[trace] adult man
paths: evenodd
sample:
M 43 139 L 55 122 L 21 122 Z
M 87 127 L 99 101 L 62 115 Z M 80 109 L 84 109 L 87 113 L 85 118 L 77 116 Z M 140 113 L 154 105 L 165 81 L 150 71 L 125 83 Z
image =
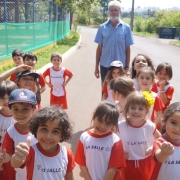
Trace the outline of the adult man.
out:
M 99 63 L 100 65 L 101 81 L 103 82 L 109 66 L 110 66 L 111 62 L 115 60 L 118 60 L 122 62 L 124 67 L 127 71 L 129 70 L 130 56 L 130 44 L 131 46 L 134 42 L 133 41 L 133 37 L 131 31 L 130 26 L 124 22 L 119 18 L 121 11 L 120 6 L 120 2 L 116 0 L 114 0 L 109 2 L 108 6 L 110 19 L 106 22 L 100 25 L 99 29 L 98 30 L 94 41 L 98 44 L 96 52 L 96 61 L 95 70 L 94 75 L 95 73 L 96 78 L 99 78 Z

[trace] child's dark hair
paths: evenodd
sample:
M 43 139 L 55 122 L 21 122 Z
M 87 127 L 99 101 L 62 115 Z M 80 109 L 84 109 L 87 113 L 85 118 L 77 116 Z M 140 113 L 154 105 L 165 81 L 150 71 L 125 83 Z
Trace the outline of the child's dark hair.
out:
M 23 60 L 24 62 L 26 58 L 35 60 L 36 61 L 37 61 L 37 57 L 34 53 L 30 52 L 26 53 L 23 57 Z
M 146 66 L 144 67 L 142 67 L 138 72 L 136 77 L 140 77 L 138 76 L 143 72 L 148 72 L 151 76 L 153 81 L 155 78 L 155 71 L 151 69 L 153 68 Z
M 105 121 L 108 122 L 112 123 L 115 127 L 116 126 L 118 122 L 119 114 L 120 111 L 118 105 L 117 105 L 114 103 L 110 101 L 104 100 L 106 101 L 102 101 L 95 110 L 93 115 L 92 120 L 94 120 L 96 118 L 100 119 L 105 118 Z
M 48 121 L 52 121 L 57 120 L 59 121 L 59 126 L 61 129 L 61 138 L 60 142 L 63 142 L 68 140 L 72 137 L 73 129 L 72 124 L 70 121 L 68 116 L 65 111 L 60 108 L 56 106 L 47 106 L 38 111 L 30 120 L 29 127 L 30 132 L 37 138 L 37 131 L 39 126 L 44 124 Z
M 136 55 L 132 62 L 131 69 L 131 78 L 135 78 L 136 76 L 136 70 L 134 70 L 134 65 L 135 61 L 138 56 L 143 56 L 146 60 L 148 64 L 148 67 L 152 67 L 151 68 L 154 72 L 155 70 L 152 60 L 150 59 L 151 58 L 146 55 L 142 54 L 138 54 L 137 57 Z
M 164 63 L 160 63 L 157 67 L 155 73 L 157 76 L 157 73 L 161 71 L 163 69 L 165 69 L 167 76 L 168 74 L 169 80 L 171 79 L 173 75 L 172 68 L 171 64 L 170 64 L 166 62 L 162 62 Z
M 15 49 L 12 53 L 12 57 L 17 56 L 21 56 L 23 59 L 24 53 L 23 51 L 19 49 Z
M 105 79 L 104 83 L 106 81 L 110 81 L 112 78 L 113 80 L 112 73 L 114 69 L 119 69 L 120 75 L 121 76 L 125 75 L 125 71 L 123 67 L 112 67 L 114 66 L 110 67 L 105 78 Z
M 0 98 L 5 98 L 3 97 L 7 94 L 9 97 L 11 93 L 11 92 L 16 89 L 18 89 L 18 88 L 17 84 L 11 81 L 7 80 L 3 81 L 0 83 Z
M 127 96 L 126 105 L 125 105 L 123 114 L 127 122 L 128 118 L 128 113 L 130 105 L 140 105 L 145 106 L 146 110 L 146 115 L 149 111 L 148 105 L 146 100 L 147 99 L 145 99 L 143 94 L 140 92 L 137 91 L 133 92 Z
M 174 102 L 176 103 L 172 103 L 166 110 L 164 114 L 162 120 L 163 124 L 162 127 L 161 132 L 163 135 L 166 131 L 166 126 L 165 128 L 167 120 L 177 111 L 179 111 L 180 113 L 180 102 Z
M 133 91 L 133 88 L 134 84 L 133 80 L 127 77 L 117 77 L 119 78 L 112 79 L 110 83 L 110 87 L 112 91 L 116 92 L 116 91 L 121 94 L 125 97 Z

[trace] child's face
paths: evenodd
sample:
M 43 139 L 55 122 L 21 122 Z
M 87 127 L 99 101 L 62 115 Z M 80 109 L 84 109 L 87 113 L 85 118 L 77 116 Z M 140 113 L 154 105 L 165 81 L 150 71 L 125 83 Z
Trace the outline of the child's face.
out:
M 137 80 L 140 86 L 140 90 L 143 91 L 149 91 L 151 86 L 153 83 L 153 79 L 150 73 L 146 72 L 141 72 L 137 78 Z
M 34 82 L 34 77 L 32 76 L 26 75 L 28 76 L 21 76 L 19 79 L 18 83 L 17 83 L 19 88 L 23 88 L 31 90 L 32 89 L 33 89 L 35 81 Z
M 175 143 L 179 144 L 180 142 L 180 113 L 179 111 L 175 111 L 172 116 L 169 117 L 165 123 L 165 125 L 166 131 L 165 136 L 168 137 L 169 140 Z
M 56 152 L 57 150 L 57 144 L 60 142 L 62 134 L 61 133 L 61 127 L 59 125 L 59 121 L 60 120 L 56 119 L 52 121 L 48 121 L 44 124 L 40 125 L 39 126 L 37 130 L 37 139 L 42 149 L 46 152 L 50 154 L 52 154 Z
M 100 120 L 97 116 L 93 121 L 93 133 L 94 133 L 101 136 L 105 134 L 106 134 L 111 131 L 114 125 L 109 121 L 110 122 L 106 122 L 105 119 L 105 117 L 104 117 L 101 119 Z
M 0 97 L 0 105 L 2 108 L 7 110 L 8 109 L 9 109 L 8 105 L 9 95 L 7 94 L 6 93 L 4 97 Z
M 59 68 L 62 61 L 59 57 L 53 57 L 51 61 L 51 62 L 53 65 L 53 67 L 58 68 Z
M 148 66 L 148 63 L 144 56 L 137 56 L 134 62 L 134 69 L 136 72 L 136 73 L 143 67 Z
M 165 69 L 161 69 L 161 71 L 157 72 L 157 78 L 159 81 L 162 80 L 168 81 L 169 79 L 169 77 Z
M 18 66 L 20 65 L 23 64 L 23 58 L 20 56 L 15 56 L 14 55 L 13 60 L 17 67 Z
M 133 125 L 141 125 L 141 123 L 143 123 L 145 119 L 146 113 L 147 115 L 147 110 L 145 106 L 136 104 L 130 104 L 128 111 L 128 114 L 130 118 L 130 122 L 131 121 Z
M 26 57 L 24 61 L 25 66 L 26 65 L 29 65 L 30 66 L 34 69 L 37 62 L 34 58 L 32 59 L 31 59 L 27 57 Z
M 119 77 L 120 75 L 120 73 L 119 68 L 116 68 L 112 70 L 112 77 L 115 78 Z
M 21 125 L 28 124 L 30 119 L 33 115 L 35 110 L 31 104 L 27 103 L 22 103 L 18 102 L 20 103 L 15 103 L 11 105 L 11 108 L 14 119 Z

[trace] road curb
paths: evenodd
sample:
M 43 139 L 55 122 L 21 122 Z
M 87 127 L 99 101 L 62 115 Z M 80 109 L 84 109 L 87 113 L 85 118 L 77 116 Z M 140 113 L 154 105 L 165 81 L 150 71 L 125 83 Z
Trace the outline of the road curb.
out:
M 79 39 L 79 40 L 76 44 L 76 45 L 72 47 L 62 55 L 63 63 L 76 49 L 80 46 L 81 40 L 81 34 L 79 33 L 80 38 Z M 42 73 L 48 68 L 52 66 L 52 63 L 49 63 L 47 64 L 39 69 L 38 68 L 37 73 Z

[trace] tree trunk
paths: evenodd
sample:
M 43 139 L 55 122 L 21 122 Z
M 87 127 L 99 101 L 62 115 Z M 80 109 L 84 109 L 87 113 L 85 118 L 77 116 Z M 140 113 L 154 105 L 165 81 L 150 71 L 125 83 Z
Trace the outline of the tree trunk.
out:
M 70 31 L 71 29 L 73 17 L 73 14 L 74 13 L 70 12 Z

